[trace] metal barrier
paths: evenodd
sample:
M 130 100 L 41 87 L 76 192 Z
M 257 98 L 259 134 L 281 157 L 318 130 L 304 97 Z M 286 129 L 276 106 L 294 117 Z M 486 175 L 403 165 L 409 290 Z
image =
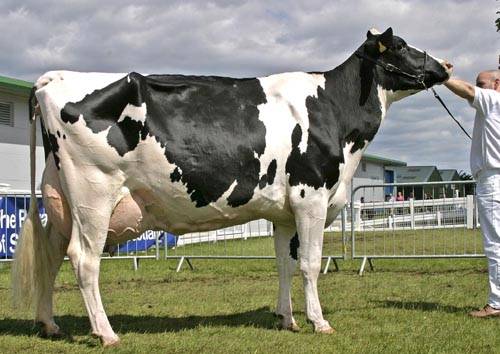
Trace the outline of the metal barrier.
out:
M 474 181 L 455 181 L 451 182 L 402 183 L 367 185 L 359 186 L 352 191 L 348 226 L 351 231 L 351 259 L 362 259 L 359 274 L 363 274 L 367 261 L 373 270 L 372 260 L 378 258 L 448 258 L 483 257 L 482 239 L 478 228 L 479 222 L 476 210 Z M 386 195 L 385 201 L 376 200 L 375 196 Z M 401 200 L 391 197 L 399 195 Z
M 121 259 L 126 258 L 132 260 L 134 269 L 138 268 L 140 259 L 178 259 L 177 271 L 180 271 L 185 261 L 192 268 L 191 259 L 275 259 L 272 222 L 261 219 L 244 224 L 207 232 L 198 232 L 175 236 L 159 231 L 148 231 L 137 238 L 122 244 L 105 249 L 102 259 Z M 30 198 L 28 191 L 9 191 L 0 193 L 0 261 L 11 261 L 17 242 L 20 227 L 26 216 Z M 323 257 L 326 261 L 323 273 L 327 272 L 332 262 L 338 270 L 337 259 L 345 259 L 346 253 L 345 215 L 345 211 L 325 232 Z M 45 226 L 47 219 L 40 197 L 39 205 L 42 222 Z
M 275 259 L 272 222 L 261 219 L 244 224 L 213 231 L 192 233 L 179 236 L 176 247 L 170 249 L 166 248 L 164 258 L 178 258 L 177 272 L 181 270 L 184 260 L 192 268 L 190 260 L 195 259 Z M 323 273 L 327 273 L 332 262 L 337 270 L 339 269 L 337 260 L 346 258 L 346 238 L 341 215 L 332 226 L 325 230 L 323 251 L 325 263 Z

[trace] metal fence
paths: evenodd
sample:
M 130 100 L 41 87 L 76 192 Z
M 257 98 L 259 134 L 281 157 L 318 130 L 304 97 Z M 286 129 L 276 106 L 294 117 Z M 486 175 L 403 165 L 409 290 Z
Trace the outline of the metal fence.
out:
M 345 229 L 350 230 L 350 254 L 352 259 L 361 259 L 360 275 L 367 263 L 372 267 L 372 260 L 379 258 L 436 258 L 483 257 L 482 240 L 478 228 L 479 222 L 476 210 L 474 181 L 454 181 L 456 182 L 406 183 L 384 184 L 359 186 L 353 190 L 350 204 L 325 231 L 323 250 L 324 272 L 327 272 L 332 262 L 338 270 L 337 259 L 347 259 L 348 245 Z M 102 259 L 131 259 L 136 270 L 140 259 L 178 259 L 177 272 L 186 263 L 192 268 L 192 259 L 274 259 L 273 225 L 267 220 L 256 220 L 251 222 L 214 231 L 193 233 L 177 236 L 165 232 L 147 231 L 138 238 L 105 250 Z M 0 192 L 0 262 L 12 260 L 21 224 L 27 214 L 30 194 L 25 191 Z M 46 223 L 47 218 L 40 200 L 41 222 Z M 381 195 L 386 195 L 385 200 L 379 200 Z M 402 200 L 395 199 L 399 193 Z
M 446 258 L 483 257 L 482 241 L 478 227 L 479 223 L 475 200 L 475 181 L 456 181 L 452 182 L 404 183 L 369 185 L 359 186 L 352 191 L 348 227 L 351 231 L 351 258 L 362 259 L 360 274 L 364 271 L 367 261 L 373 269 L 372 259 L 381 258 Z M 382 201 L 377 200 L 372 196 L 381 195 L 381 188 L 386 200 Z
M 192 233 L 176 236 L 162 231 L 148 231 L 137 238 L 122 244 L 107 248 L 102 256 L 103 259 L 121 259 L 126 258 L 132 260 L 134 269 L 138 268 L 140 259 L 178 259 L 177 272 L 186 263 L 192 268 L 191 260 L 196 259 L 275 259 L 272 223 L 262 219 L 253 221 L 247 223 L 213 231 Z M 12 260 L 21 226 L 27 214 L 30 199 L 27 191 L 0 192 L 0 262 Z M 337 259 L 344 259 L 346 255 L 346 238 L 341 216 L 330 228 L 326 230 L 323 257 L 326 262 L 323 272 L 327 272 L 332 262 L 338 270 Z M 39 205 L 42 224 L 46 224 L 47 218 L 40 198 Z

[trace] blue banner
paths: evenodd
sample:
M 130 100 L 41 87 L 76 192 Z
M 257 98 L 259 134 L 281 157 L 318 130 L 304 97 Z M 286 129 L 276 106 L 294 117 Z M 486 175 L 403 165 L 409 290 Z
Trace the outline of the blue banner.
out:
M 136 239 L 130 240 L 125 243 L 120 245 L 118 249 L 119 253 L 127 253 L 139 251 L 144 251 L 155 245 L 157 235 L 159 238 L 159 246 L 164 246 L 166 241 L 166 246 L 169 248 L 176 246 L 176 237 L 172 234 L 166 232 L 160 231 L 146 231 Z
M 14 254 L 22 224 L 26 218 L 28 213 L 30 199 L 29 196 L 4 196 L 0 198 L 0 259 L 12 258 Z M 119 245 L 119 253 L 127 253 L 140 251 L 144 251 L 155 245 L 156 237 L 159 236 L 159 246 L 175 247 L 176 243 L 176 237 L 169 233 L 161 231 L 147 231 L 135 239 L 131 240 L 123 244 Z M 47 221 L 47 216 L 44 209 L 41 198 L 38 198 L 38 205 L 42 224 L 44 227 Z
M 19 232 L 23 223 L 27 216 L 28 212 L 30 199 L 29 196 L 24 197 L 12 196 L 7 196 L 5 197 L 0 197 L 0 258 L 12 258 L 17 244 Z M 40 213 L 40 217 L 43 225 L 46 225 L 47 217 L 42 204 L 41 198 L 38 198 L 38 205 Z

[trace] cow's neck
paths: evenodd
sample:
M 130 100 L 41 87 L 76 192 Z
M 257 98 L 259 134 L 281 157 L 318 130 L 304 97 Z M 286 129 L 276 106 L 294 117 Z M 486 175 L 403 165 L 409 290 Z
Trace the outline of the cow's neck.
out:
M 325 88 L 319 97 L 323 96 L 322 102 L 330 109 L 331 115 L 322 117 L 329 120 L 324 124 L 331 127 L 331 131 L 337 132 L 343 146 L 353 143 L 351 150 L 353 152 L 367 147 L 368 143 L 372 141 L 386 113 L 389 102 L 387 94 L 377 82 L 377 74 L 372 65 L 366 65 L 356 56 L 352 55 L 344 63 L 332 70 L 325 73 Z

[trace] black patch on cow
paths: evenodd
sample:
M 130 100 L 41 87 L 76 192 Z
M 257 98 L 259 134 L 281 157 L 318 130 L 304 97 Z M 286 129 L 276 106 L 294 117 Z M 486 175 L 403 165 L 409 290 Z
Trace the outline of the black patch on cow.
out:
M 44 150 L 45 159 L 46 161 L 51 151 L 51 148 L 48 133 L 44 126 L 43 119 L 39 119 L 42 136 Z
M 146 77 L 133 72 L 126 77 L 88 95 L 82 101 L 67 103 L 61 112 L 61 119 L 68 124 L 76 124 L 81 114 L 91 132 L 98 133 L 111 127 L 107 136 L 108 143 L 122 156 L 136 148 L 138 144 L 148 136 L 154 137 L 165 149 L 165 155 L 169 162 L 181 168 L 170 179 L 179 179 L 186 186 L 192 200 L 199 208 L 219 199 L 236 180 L 236 186 L 227 199 L 229 205 L 235 207 L 245 204 L 252 198 L 255 187 L 259 185 L 260 163 L 259 158 L 265 151 L 265 125 L 258 119 L 259 111 L 257 106 L 267 101 L 258 79 L 235 79 L 231 78 L 172 75 L 152 75 Z M 146 103 L 147 116 L 144 124 L 127 117 L 118 123 L 119 117 L 128 104 L 139 107 Z M 270 179 L 268 172 L 267 183 Z
M 53 134 L 49 131 L 47 131 L 47 135 L 49 144 L 50 146 L 50 150 L 53 154 L 55 163 L 57 169 L 60 169 L 60 159 L 58 155 L 59 147 L 59 146 L 56 135 Z
M 276 175 L 277 165 L 276 159 L 273 159 L 270 163 L 267 169 L 267 173 L 262 176 L 259 182 L 259 188 L 262 189 L 267 185 L 270 185 L 274 183 L 274 179 Z
M 61 138 L 61 135 L 58 129 L 56 132 L 57 133 L 57 137 L 60 138 Z
M 107 138 L 108 144 L 114 147 L 120 156 L 124 156 L 127 152 L 132 151 L 136 148 L 139 142 L 140 136 L 140 132 L 143 126 L 142 122 L 135 121 L 129 117 L 125 117 L 122 121 L 115 123 L 117 124 L 112 125 L 108 133 Z
M 181 174 L 177 166 L 171 174 L 170 173 L 170 178 L 172 182 L 179 182 L 181 179 Z
M 332 188 L 339 179 L 339 164 L 344 163 L 343 148 L 347 143 L 354 142 L 351 152 L 352 153 L 363 147 L 365 140 L 371 141 L 380 126 L 381 120 L 381 109 L 376 86 L 372 79 L 370 90 L 363 87 L 365 81 L 362 77 L 361 62 L 356 56 L 352 56 L 344 64 L 324 74 L 326 79 L 324 89 L 318 86 L 317 97 L 309 96 L 306 100 L 309 118 L 308 138 L 306 151 L 302 154 L 298 147 L 302 138 L 302 128 L 297 124 L 291 135 L 292 149 L 286 164 L 286 171 L 289 175 L 289 183 L 293 186 L 304 184 L 317 189 L 321 187 Z M 363 90 L 370 93 L 363 99 L 363 105 L 359 102 Z
M 300 195 L 303 199 L 305 196 L 305 191 L 303 188 L 300 193 Z
M 297 260 L 298 258 L 298 248 L 300 247 L 300 243 L 299 238 L 297 233 L 296 232 L 294 236 L 290 241 L 290 255 L 293 259 Z
M 334 131 L 328 131 L 329 121 L 325 126 L 320 119 L 326 118 L 322 116 L 313 117 L 309 112 L 310 125 L 307 149 L 305 153 L 301 153 L 299 149 L 299 145 L 302 138 L 302 129 L 298 123 L 292 133 L 291 139 L 292 143 L 292 150 L 287 160 L 285 168 L 289 176 L 289 183 L 292 187 L 300 184 L 300 183 L 308 185 L 317 189 L 324 186 L 331 189 L 338 179 L 339 173 L 338 167 L 340 162 L 343 162 L 343 156 L 340 149 L 335 151 L 334 147 L 338 144 L 330 140 L 336 135 Z

